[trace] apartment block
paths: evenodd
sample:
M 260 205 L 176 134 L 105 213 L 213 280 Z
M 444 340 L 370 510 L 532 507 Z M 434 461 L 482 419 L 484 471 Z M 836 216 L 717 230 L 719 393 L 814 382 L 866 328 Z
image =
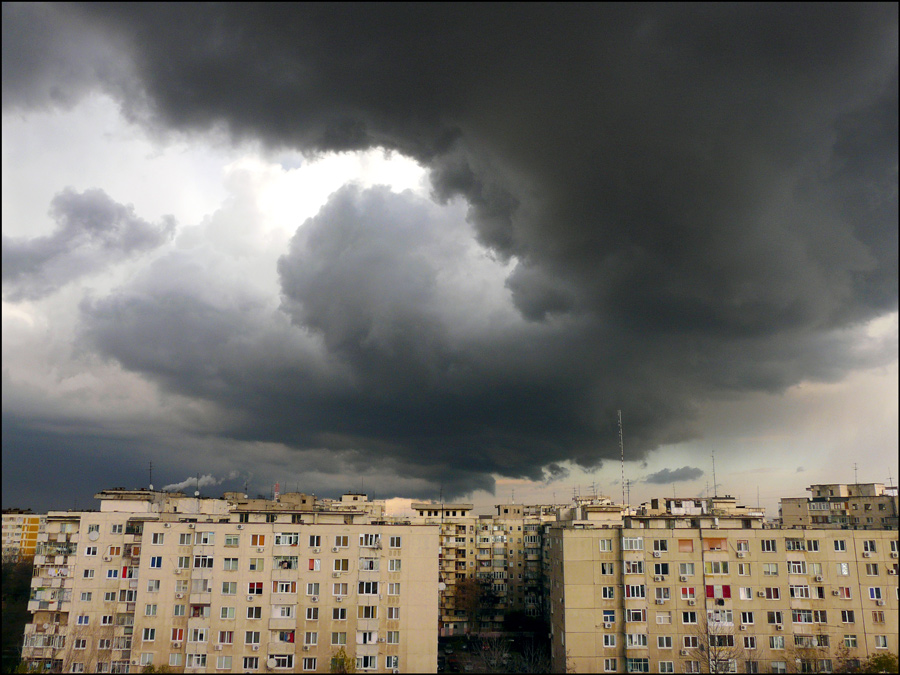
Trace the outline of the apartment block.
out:
M 333 659 L 342 648 L 358 672 L 436 672 L 437 658 L 438 592 L 438 530 L 436 526 L 374 523 L 364 507 L 319 508 L 314 497 L 293 493 L 280 495 L 278 501 L 248 499 L 237 493 L 227 493 L 222 500 L 146 491 L 108 490 L 95 496 L 102 501 L 100 511 L 51 512 L 37 549 L 30 607 L 35 619 L 26 627 L 23 659 L 32 666 L 70 672 L 140 672 L 145 666 L 165 666 L 174 672 L 330 672 Z
M 2 561 L 7 562 L 16 562 L 33 559 L 39 531 L 46 522 L 46 515 L 33 513 L 29 510 L 15 509 L 4 509 L 2 513 Z
M 895 487 L 887 488 L 881 483 L 862 484 L 830 484 L 812 485 L 806 489 L 811 493 L 811 497 L 783 498 L 780 505 L 781 523 L 783 527 L 805 527 L 872 530 L 877 529 L 898 529 L 898 498 Z
M 761 518 L 669 513 L 624 518 L 621 527 L 588 525 L 575 528 L 559 524 L 549 527 L 547 544 L 553 672 L 601 673 L 606 672 L 830 672 L 841 659 L 863 660 L 874 654 L 898 651 L 898 542 L 896 532 L 816 529 L 762 529 Z

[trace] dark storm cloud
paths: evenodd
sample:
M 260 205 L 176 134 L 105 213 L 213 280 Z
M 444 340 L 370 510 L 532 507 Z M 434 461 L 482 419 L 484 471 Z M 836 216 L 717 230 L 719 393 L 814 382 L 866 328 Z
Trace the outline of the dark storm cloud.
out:
M 138 217 L 131 206 L 117 203 L 99 188 L 78 193 L 68 187 L 52 199 L 50 214 L 58 225 L 51 235 L 28 239 L 2 236 L 2 275 L 4 295 L 10 301 L 33 300 L 48 295 L 67 283 L 82 276 L 100 271 L 115 263 L 158 247 L 171 239 L 175 230 L 175 221 L 168 215 L 158 224 L 152 224 Z
M 339 192 L 319 216 L 300 229 L 279 266 L 285 316 L 215 302 L 184 289 L 132 288 L 85 306 L 86 339 L 102 352 L 180 392 L 200 396 L 240 413 L 228 433 L 282 441 L 297 447 L 334 447 L 429 478 L 455 475 L 458 485 L 481 486 L 488 471 L 541 478 L 541 467 L 569 459 L 588 467 L 616 454 L 615 410 L 624 409 L 629 456 L 697 436 L 693 413 L 704 400 L 762 390 L 777 392 L 804 379 L 832 380 L 895 357 L 896 345 L 859 341 L 858 325 L 897 308 L 897 5 L 525 5 L 147 5 L 119 4 L 72 9 L 98 34 L 114 36 L 134 85 L 99 85 L 119 96 L 125 112 L 159 129 L 202 133 L 210 129 L 311 152 L 384 147 L 413 156 L 429 169 L 436 202 L 464 197 L 476 237 L 497 259 L 515 264 L 505 281 L 518 321 L 491 322 L 474 289 L 452 293 L 443 275 L 462 255 L 436 207 L 379 192 Z M 14 47 L 23 52 L 17 79 L 33 85 L 11 88 L 10 105 L 28 106 L 52 85 L 36 41 Z M 322 349 L 295 345 L 297 327 Z
M 703 470 L 695 467 L 686 466 L 672 470 L 665 468 L 655 473 L 651 474 L 644 479 L 644 482 L 654 484 L 668 484 L 676 482 L 681 482 L 693 480 L 700 477 L 704 474 Z

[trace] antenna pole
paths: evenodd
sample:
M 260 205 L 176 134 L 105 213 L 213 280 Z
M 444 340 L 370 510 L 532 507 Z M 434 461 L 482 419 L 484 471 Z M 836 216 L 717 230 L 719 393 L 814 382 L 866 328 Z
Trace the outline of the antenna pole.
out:
M 717 497 L 717 485 L 715 465 L 715 452 L 713 447 L 712 452 L 712 461 L 713 483 L 713 489 L 714 497 Z
M 150 461 L 149 464 L 149 483 L 151 490 L 152 488 L 152 483 L 153 485 L 152 478 L 152 461 Z
M 854 469 L 854 484 L 858 486 L 858 466 L 856 462 L 855 461 L 853 465 Z
M 618 410 L 618 435 L 620 448 L 621 462 L 621 473 L 623 505 L 626 504 L 625 497 L 625 482 L 624 459 L 624 446 L 623 433 L 622 414 L 621 410 Z

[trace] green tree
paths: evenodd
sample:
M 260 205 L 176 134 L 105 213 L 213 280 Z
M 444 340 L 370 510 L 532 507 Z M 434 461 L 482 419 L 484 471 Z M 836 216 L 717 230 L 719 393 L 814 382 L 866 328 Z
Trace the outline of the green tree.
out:
M 886 653 L 873 656 L 863 662 L 859 672 L 866 673 L 897 673 L 899 664 L 897 655 L 889 653 Z
M 330 670 L 331 673 L 354 673 L 356 672 L 354 659 L 348 655 L 344 647 L 340 647 L 331 657 Z

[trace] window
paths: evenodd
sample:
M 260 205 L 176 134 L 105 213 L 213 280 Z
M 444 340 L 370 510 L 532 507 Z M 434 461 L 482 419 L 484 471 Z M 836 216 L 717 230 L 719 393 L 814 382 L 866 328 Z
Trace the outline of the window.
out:
M 252 534 L 251 537 L 251 546 L 258 547 L 265 547 L 265 535 L 261 534 Z
M 645 658 L 626 658 L 626 672 L 633 673 L 644 673 L 649 672 L 649 659 Z
M 249 571 L 264 571 L 264 558 L 250 558 L 248 567 Z
M 600 569 L 601 575 L 614 575 L 614 563 L 610 562 L 600 562 Z
M 395 630 L 393 631 L 387 631 L 386 636 L 386 644 L 400 644 L 400 632 Z
M 643 537 L 623 537 L 622 542 L 622 549 L 625 550 L 635 550 L 633 551 L 643 550 Z
M 318 596 L 319 592 L 320 584 L 317 582 L 313 583 L 307 583 L 307 587 L 306 594 L 308 596 Z
M 151 543 L 154 545 L 161 545 L 164 543 L 164 539 L 165 533 L 153 533 L 151 537 Z
M 184 641 L 184 628 L 172 628 L 171 635 L 171 641 L 176 642 L 180 642 Z
M 783 624 L 783 615 L 782 611 L 767 611 L 767 624 Z
M 358 595 L 378 595 L 378 582 L 360 581 L 358 584 Z
M 258 670 L 259 666 L 259 657 L 243 657 L 243 670 Z M 240 515 L 246 515 L 245 513 Z
M 239 547 L 239 540 L 240 536 L 236 534 L 226 534 L 224 543 L 225 547 Z
M 657 600 L 666 601 L 670 599 L 670 588 L 666 587 L 657 587 L 655 590 L 655 595 Z
M 349 571 L 349 559 L 335 559 L 333 563 L 333 571 L 345 572 Z
M 215 533 L 211 531 L 201 531 L 196 533 L 195 541 L 197 545 L 214 545 L 215 541 Z
M 317 637 L 318 633 L 313 631 L 309 631 L 304 633 L 304 645 L 317 645 Z
M 741 624 L 749 625 L 754 624 L 754 616 L 753 612 L 741 612 L 740 614 L 741 620 Z
M 231 620 L 235 618 L 235 607 L 228 607 L 222 606 L 220 613 L 220 619 Z
M 791 585 L 789 588 L 789 594 L 791 598 L 806 599 L 810 598 L 810 591 L 809 586 L 803 585 Z
M 670 661 L 660 661 L 658 664 L 660 673 L 674 673 L 674 662 Z
M 308 607 L 306 610 L 306 619 L 312 621 L 317 621 L 319 618 L 319 608 L 315 607 Z
M 371 606 L 361 605 L 357 607 L 357 614 L 359 619 L 377 619 L 377 606 Z
M 284 532 L 282 533 L 275 533 L 274 545 L 279 546 L 299 546 L 299 532 L 290 533 Z
M 252 606 L 247 608 L 247 619 L 261 619 L 261 607 L 257 606 Z
M 207 661 L 207 654 L 203 653 L 188 653 L 186 661 L 186 667 L 191 668 L 195 668 L 206 667 Z
M 114 579 L 118 578 L 119 574 L 119 572 L 118 568 L 114 569 L 107 569 L 107 573 L 106 578 L 109 579 Z
M 761 548 L 762 552 L 777 552 L 777 540 L 761 540 Z
M 231 670 L 232 666 L 232 656 L 217 656 L 216 669 L 227 670 Z
M 89 625 L 89 616 L 85 615 L 79 615 L 77 618 L 76 624 L 80 626 L 84 626 Z
M 729 573 L 729 565 L 727 561 L 708 561 L 704 563 L 705 573 L 709 575 L 720 575 Z
M 873 623 L 885 623 L 885 615 L 883 611 L 878 610 L 872 612 L 873 619 Z
M 321 567 L 321 559 L 308 559 L 308 569 L 311 571 L 320 571 Z
M 89 546 L 85 548 L 85 555 L 88 556 L 95 556 L 97 555 L 98 547 L 94 546 Z
M 357 670 L 369 670 L 377 668 L 377 656 L 362 656 L 356 658 L 356 666 Z
M 612 539 L 599 539 L 599 552 L 612 552 Z
M 763 563 L 763 576 L 778 576 L 778 563 Z
M 660 552 L 668 552 L 668 540 L 653 540 L 653 550 Z
M 764 589 L 765 595 L 766 600 L 776 600 L 780 599 L 780 588 L 776 587 L 767 587 Z
M 785 649 L 785 641 L 784 636 L 769 636 L 769 645 L 770 649 Z
M 605 658 L 604 661 L 604 672 L 617 672 L 617 658 Z
M 245 631 L 245 644 L 260 644 L 260 631 Z
M 389 539 L 389 548 L 401 548 L 401 536 L 391 536 Z
M 744 636 L 743 641 L 743 645 L 745 649 L 757 649 L 756 636 Z
M 681 597 L 683 600 L 688 599 L 695 599 L 695 587 L 681 587 Z
M 603 634 L 603 644 L 604 648 L 614 648 L 616 645 L 616 634 Z
M 887 636 L 883 635 L 874 635 L 875 643 L 875 649 L 887 649 L 888 647 Z
M 273 581 L 273 586 L 272 593 L 292 594 L 296 594 L 296 581 Z
M 626 622 L 646 622 L 646 609 L 640 608 L 642 609 L 626 609 L 625 612 Z
M 697 624 L 697 613 L 694 611 L 688 611 L 686 612 L 682 612 L 682 624 Z
M 237 582 L 222 582 L 222 595 L 236 595 L 237 591 Z
M 833 545 L 834 543 L 834 551 L 839 552 L 846 552 L 846 540 L 834 540 Z
M 186 606 L 187 605 L 181 604 L 174 605 L 173 616 L 185 616 Z
M 332 594 L 335 596 L 344 596 L 348 595 L 348 583 L 333 583 L 333 590 Z
M 616 587 L 610 586 L 603 586 L 602 589 L 602 599 L 614 599 L 615 595 L 614 591 Z
M 190 566 L 191 560 L 190 556 L 179 556 L 177 559 L 177 569 L 188 569 Z
M 625 564 L 624 574 L 644 574 L 643 561 L 625 561 L 624 566 Z
M 656 614 L 656 624 L 671 624 L 672 620 L 672 615 L 671 611 L 658 611 Z
M 852 599 L 852 592 L 850 587 L 840 587 L 836 590 L 838 590 L 838 594 L 840 599 Z
M 349 547 L 349 535 L 336 535 L 334 538 L 334 546 L 340 548 L 345 548 Z
M 302 667 L 304 671 L 312 671 L 316 670 L 317 666 L 317 659 L 314 657 L 304 657 L 302 660 Z
M 630 633 L 626 635 L 626 647 L 640 647 L 648 645 L 648 635 L 641 633 Z
M 863 540 L 863 551 L 871 553 L 876 553 L 877 551 L 876 545 L 876 541 L 872 540 Z
M 854 634 L 848 634 L 844 636 L 844 646 L 851 649 L 855 649 L 858 645 L 857 640 L 857 636 Z
M 347 612 L 346 608 L 332 608 L 332 620 L 337 621 L 342 621 L 347 619 Z M 399 609 L 397 608 L 390 608 L 393 609 Z M 309 619 L 309 616 L 306 617 Z
M 683 636 L 683 645 L 685 649 L 698 648 L 699 644 L 699 636 Z
M 625 585 L 625 598 L 645 598 L 645 586 L 641 584 L 642 585 Z
M 660 649 L 672 649 L 672 636 L 657 636 L 657 647 Z
M 875 600 L 882 600 L 882 592 L 880 587 L 869 587 L 869 595 L 870 599 Z
M 308 543 L 309 547 L 317 548 L 321 546 L 321 535 L 309 535 L 308 539 Z
M 654 563 L 654 574 L 658 576 L 669 576 L 669 563 Z
M 855 615 L 854 610 L 841 610 L 842 623 L 855 623 Z
M 878 576 L 878 563 L 866 563 L 866 576 Z
M 679 563 L 679 574 L 683 576 L 693 576 L 695 573 L 695 563 Z
M 212 556 L 196 555 L 194 557 L 194 568 L 214 568 L 214 559 Z
M 401 572 L 401 559 L 391 559 L 387 562 L 389 563 L 388 572 Z
M 156 616 L 157 614 L 158 604 L 145 604 L 145 616 Z
M 262 595 L 263 591 L 263 582 L 248 582 L 248 595 Z
M 806 565 L 805 561 L 788 561 L 787 566 L 788 570 L 788 574 L 806 574 Z
M 111 533 L 114 534 L 122 534 L 123 532 L 123 525 L 121 524 L 113 524 L 111 527 Z
M 189 637 L 189 642 L 200 643 L 204 643 L 208 641 L 208 628 L 194 628 L 190 630 Z
M 224 571 L 238 571 L 238 558 L 224 558 Z
M 848 576 L 850 572 L 849 567 L 849 563 L 837 563 L 837 576 Z
M 144 628 L 142 635 L 142 640 L 146 642 L 155 640 L 155 636 L 156 630 L 155 628 Z

